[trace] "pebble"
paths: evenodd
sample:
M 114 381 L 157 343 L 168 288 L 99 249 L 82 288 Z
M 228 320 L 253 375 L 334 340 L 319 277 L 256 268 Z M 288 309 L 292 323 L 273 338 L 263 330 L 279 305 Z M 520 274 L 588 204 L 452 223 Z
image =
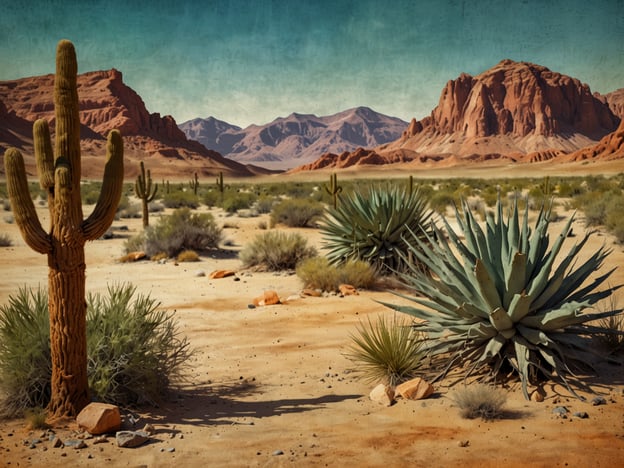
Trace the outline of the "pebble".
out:
M 578 411 L 574 413 L 573 412 L 573 416 L 581 419 L 585 419 L 589 418 L 589 416 L 587 412 L 582 411 Z
M 273 456 L 277 456 L 282 455 L 285 453 L 281 450 L 275 450 L 272 454 Z
M 592 405 L 594 406 L 605 405 L 607 402 L 605 398 L 601 396 L 599 396 L 592 399 Z
M 552 411 L 552 413 L 557 415 L 562 418 L 567 418 L 567 414 L 569 411 L 566 407 L 562 406 L 557 406 L 559 407 L 555 407 Z

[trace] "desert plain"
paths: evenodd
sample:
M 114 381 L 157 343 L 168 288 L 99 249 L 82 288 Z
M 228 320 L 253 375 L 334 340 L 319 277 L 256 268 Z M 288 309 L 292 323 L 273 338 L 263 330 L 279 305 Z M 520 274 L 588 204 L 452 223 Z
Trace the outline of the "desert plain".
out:
M 30 448 L 30 440 L 40 437 L 42 430 L 30 430 L 23 419 L 0 421 L 0 467 L 110 466 L 115 467 L 182 467 L 381 466 L 440 467 L 455 466 L 504 467 L 615 467 L 624 464 L 624 367 L 600 364 L 595 375 L 585 378 L 596 393 L 581 392 L 586 401 L 575 398 L 565 388 L 550 382 L 544 386 L 545 398 L 543 402 L 525 401 L 518 382 L 506 386 L 507 400 L 503 416 L 497 420 L 463 419 L 454 403 L 448 379 L 434 382 L 435 393 L 425 400 L 411 401 L 399 399 L 389 408 L 368 399 L 372 386 L 358 378 L 353 363 L 343 355 L 357 326 L 368 317 L 394 313 L 376 301 L 400 302 L 399 298 L 386 289 L 362 290 L 354 296 L 301 297 L 302 282 L 293 272 L 261 272 L 244 270 L 236 253 L 261 232 L 260 221 L 268 222 L 268 214 L 257 217 L 226 216 L 221 210 L 212 209 L 217 222 L 226 225 L 224 247 L 194 263 L 119 262 L 125 238 L 142 230 L 141 219 L 121 219 L 113 222 L 115 237 L 86 244 L 88 292 L 104 292 L 111 283 L 129 282 L 174 313 L 180 333 L 189 338 L 194 354 L 181 387 L 162 401 L 158 407 L 121 408 L 125 429 L 142 429 L 148 422 L 157 430 L 149 442 L 135 449 L 117 447 L 113 433 L 102 444 L 86 438 L 86 448 L 55 448 L 44 442 Z M 14 245 L 0 249 L 1 260 L 0 305 L 22 287 L 47 286 L 47 259 L 26 246 L 15 223 L 8 223 L 8 211 L 0 218 L 0 232 L 10 235 Z M 589 255 L 604 243 L 613 249 L 603 269 L 624 264 L 624 248 L 601 230 L 592 236 L 582 255 Z M 623 171 L 621 162 L 618 167 L 524 168 L 530 177 L 550 171 L 579 175 L 579 170 L 602 173 Z M 53 429 L 63 441 L 80 435 L 75 421 L 54 421 Z M 253 299 L 268 290 L 278 291 L 282 304 L 249 308 Z M 300 232 L 322 252 L 322 237 L 317 229 L 293 229 L 278 225 L 274 228 Z M 473 173 L 481 177 L 505 177 L 514 171 L 501 167 Z M 236 270 L 236 276 L 211 280 L 208 275 L 215 270 Z M 610 284 L 624 284 L 624 270 L 620 266 L 610 279 Z M 583 215 L 578 213 L 574 232 L 585 231 Z M 564 419 L 552 412 L 561 405 L 571 410 Z M 37 212 L 46 227 L 47 208 L 39 205 Z M 606 404 L 592 405 L 592 398 L 603 395 Z M 574 412 L 587 412 L 587 418 L 572 417 Z M 456 170 L 455 175 L 466 176 L 466 171 Z M 561 222 L 554 222 L 553 229 L 561 228 Z M 405 177 L 405 170 L 392 175 Z M 621 305 L 624 292 L 617 293 Z M 445 171 L 430 176 L 443 177 Z M 151 214 L 152 224 L 159 214 Z

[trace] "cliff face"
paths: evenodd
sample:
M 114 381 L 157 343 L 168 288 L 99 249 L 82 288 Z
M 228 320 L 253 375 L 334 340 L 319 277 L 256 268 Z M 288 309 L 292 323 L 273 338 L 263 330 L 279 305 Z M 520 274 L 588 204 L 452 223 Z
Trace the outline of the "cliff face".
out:
M 133 176 L 132 160 L 155 156 L 164 160 L 159 163 L 168 163 L 172 172 L 191 173 L 198 169 L 205 174 L 212 174 L 221 171 L 233 175 L 251 175 L 249 169 L 243 165 L 222 157 L 219 153 L 209 150 L 199 143 L 188 139 L 178 127 L 173 117 L 149 112 L 140 96 L 123 82 L 122 73 L 115 69 L 104 71 L 89 72 L 78 76 L 78 92 L 80 103 L 81 136 L 83 140 L 82 151 L 85 156 L 99 154 L 106 136 L 111 129 L 116 128 L 120 130 L 125 141 L 127 166 L 126 175 Z M 0 101 L 9 115 L 29 123 L 30 129 L 26 137 L 32 141 L 32 123 L 41 117 L 50 121 L 52 133 L 54 128 L 54 109 L 53 100 L 54 74 L 10 81 L 0 82 Z M 2 126 L 4 132 L 17 126 L 3 118 Z M 4 147 L 14 145 L 0 134 Z M 22 146 L 28 151 L 28 143 Z

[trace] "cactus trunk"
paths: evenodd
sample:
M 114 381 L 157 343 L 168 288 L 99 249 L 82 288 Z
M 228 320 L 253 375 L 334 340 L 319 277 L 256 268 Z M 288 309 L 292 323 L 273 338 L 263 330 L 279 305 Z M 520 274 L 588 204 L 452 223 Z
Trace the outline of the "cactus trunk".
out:
M 5 153 L 5 166 L 9 196 L 16 221 L 27 244 L 36 251 L 48 256 L 49 273 L 48 277 L 50 325 L 50 343 L 52 374 L 51 381 L 51 398 L 47 409 L 53 417 L 73 417 L 90 402 L 87 375 L 85 275 L 84 244 L 101 236 L 111 224 L 120 198 L 123 181 L 123 146 L 119 132 L 114 130 L 109 133 L 102 189 L 93 212 L 84 221 L 80 193 L 80 148 L 79 133 L 80 127 L 77 88 L 77 67 L 75 51 L 72 42 L 61 40 L 57 49 L 54 99 L 56 121 L 55 154 L 53 156 L 47 121 L 40 119 L 33 127 L 35 152 L 41 187 L 47 191 L 50 214 L 50 233 L 46 232 L 41 225 L 29 193 L 23 158 L 18 150 L 11 148 Z

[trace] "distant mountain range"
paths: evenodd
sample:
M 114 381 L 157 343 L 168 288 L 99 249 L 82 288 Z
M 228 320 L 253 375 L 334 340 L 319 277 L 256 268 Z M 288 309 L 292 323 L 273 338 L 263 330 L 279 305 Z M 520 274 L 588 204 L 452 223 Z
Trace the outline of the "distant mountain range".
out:
M 145 160 L 155 177 L 187 177 L 195 172 L 206 176 L 221 172 L 229 176 L 250 176 L 274 169 L 311 170 L 324 168 L 335 169 L 365 165 L 405 164 L 420 167 L 446 166 L 497 161 L 506 163 L 563 162 L 585 160 L 624 159 L 624 88 L 602 95 L 591 92 L 589 86 L 573 78 L 532 63 L 505 60 L 475 77 L 465 74 L 448 82 L 441 93 L 439 103 L 426 118 L 409 122 L 378 113 L 367 107 L 359 107 L 323 117 L 294 113 L 264 125 L 252 125 L 244 129 L 213 118 L 191 120 L 178 126 L 172 117 L 148 112 L 141 97 L 123 82 L 122 73 L 115 69 L 85 73 L 78 76 L 84 178 L 101 176 L 106 134 L 113 128 L 120 129 L 124 138 L 126 177 L 135 177 L 139 160 Z M 47 118 L 54 128 L 53 74 L 0 82 L 0 160 L 8 146 L 16 146 L 23 151 L 28 172 L 35 174 L 31 124 L 38 118 Z
M 195 140 L 227 157 L 242 163 L 251 163 L 274 169 L 287 169 L 314 161 L 324 153 L 350 151 L 363 147 L 370 148 L 394 141 L 401 136 L 409 123 L 398 118 L 380 114 L 367 107 L 358 107 L 332 115 L 319 117 L 315 115 L 294 113 L 285 118 L 278 118 L 266 125 L 252 125 L 244 129 L 234 126 L 211 117 L 204 119 L 197 118 L 183 123 L 179 126 L 189 139 Z
M 624 126 L 621 122 L 624 116 L 624 88 L 605 95 L 592 94 L 589 87 L 578 80 L 552 71 L 545 67 L 526 62 L 504 60 L 492 68 L 474 77 L 465 73 L 448 82 L 442 91 L 438 105 L 430 115 L 419 121 L 413 119 L 401 137 L 391 143 L 372 148 L 340 153 L 327 153 L 312 163 L 300 167 L 296 170 L 311 170 L 323 168 L 344 168 L 358 165 L 387 164 L 398 162 L 432 166 L 466 164 L 497 161 L 522 162 L 600 160 L 624 158 L 624 147 L 620 144 L 624 138 Z

